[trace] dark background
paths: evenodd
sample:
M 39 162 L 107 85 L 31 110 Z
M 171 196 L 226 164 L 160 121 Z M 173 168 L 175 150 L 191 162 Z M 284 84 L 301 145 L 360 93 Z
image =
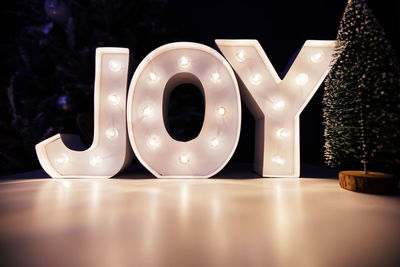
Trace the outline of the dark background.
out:
M 167 24 L 167 38 L 136 40 L 140 45 L 137 51 L 131 49 L 131 53 L 136 53 L 136 58 L 132 62 L 132 69 L 151 51 L 160 45 L 175 41 L 186 41 L 202 43 L 218 50 L 214 42 L 215 39 L 258 39 L 278 73 L 282 73 L 292 56 L 303 44 L 307 39 L 326 40 L 334 40 L 347 0 L 334 0 L 322 1 L 314 0 L 292 1 L 242 1 L 234 0 L 213 1 L 207 0 L 197 1 L 172 0 L 168 1 L 157 0 L 165 3 L 161 14 L 163 23 Z M 300 127 L 301 131 L 301 162 L 316 165 L 324 165 L 323 153 L 322 102 L 323 87 L 322 85 L 301 115 Z M 1 62 L 2 68 L 1 81 L 1 97 L 5 98 L 5 91 L 12 75 L 16 70 L 17 66 L 8 59 L 18 55 L 19 51 L 12 45 L 18 38 L 17 34 L 23 26 L 18 16 L 13 12 L 17 6 L 13 1 L 5 5 L 2 11 L 1 22 Z M 400 51 L 400 1 L 392 0 L 383 1 L 372 0 L 366 1 L 385 30 L 395 50 Z M 229 164 L 244 163 L 252 162 L 254 150 L 254 119 L 243 104 L 242 131 L 238 148 Z M 170 110 L 184 110 L 191 108 L 173 100 L 179 100 L 178 89 L 171 104 Z M 15 172 L 38 168 L 36 157 L 30 159 L 33 163 L 26 168 L 4 170 L 3 165 L 0 172 Z M 6 100 L 2 102 L 0 119 L 7 121 L 10 115 Z M 201 99 L 194 97 L 188 105 L 201 106 Z M 88 72 L 86 76 L 94 81 L 93 73 Z M 179 127 L 192 127 L 188 125 L 182 125 L 178 123 L 176 127 L 177 132 Z M 124 46 L 124 44 L 110 43 L 115 46 Z M 94 67 L 94 53 L 92 53 L 92 63 Z M 21 155 L 22 159 L 28 155 Z M 115 33 L 119 30 L 116 26 Z M 112 29 L 109 34 L 114 34 Z M 110 45 L 107 41 L 104 45 Z

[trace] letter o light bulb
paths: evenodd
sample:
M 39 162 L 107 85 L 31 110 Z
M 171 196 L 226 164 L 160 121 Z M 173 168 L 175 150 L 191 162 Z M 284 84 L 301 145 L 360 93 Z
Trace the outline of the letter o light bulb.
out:
M 210 141 L 210 146 L 213 148 L 217 148 L 220 144 L 220 142 L 218 138 L 217 137 L 213 137 Z
M 224 117 L 226 114 L 226 109 L 224 107 L 220 106 L 221 107 L 217 107 L 217 113 L 220 117 Z
M 92 166 L 97 166 L 102 163 L 102 157 L 101 157 L 97 155 L 93 156 L 89 159 L 89 164 Z
M 181 154 L 179 158 L 179 162 L 182 164 L 184 164 L 184 165 L 189 163 L 190 159 L 190 158 L 189 154 L 183 153 L 185 154 Z
M 215 72 L 211 74 L 211 78 L 210 76 L 212 82 L 217 83 L 221 81 L 221 75 L 217 72 Z
M 191 62 L 189 58 L 185 56 L 183 56 L 179 59 L 179 63 L 180 67 L 186 69 L 190 67 L 191 66 Z
M 158 147 L 159 147 L 160 143 L 160 141 L 158 137 L 159 136 L 150 136 L 152 137 L 148 138 L 147 143 L 148 147 L 152 149 L 154 149 Z
M 118 130 L 115 128 L 111 128 L 107 129 L 105 133 L 106 137 L 110 140 L 114 140 L 115 139 L 118 137 Z
M 155 83 L 159 80 L 159 76 L 155 73 L 154 72 L 150 72 L 149 74 L 149 78 L 148 76 L 150 82 Z
M 151 106 L 147 106 L 143 108 L 143 116 L 148 117 L 152 117 L 153 115 L 153 108 Z

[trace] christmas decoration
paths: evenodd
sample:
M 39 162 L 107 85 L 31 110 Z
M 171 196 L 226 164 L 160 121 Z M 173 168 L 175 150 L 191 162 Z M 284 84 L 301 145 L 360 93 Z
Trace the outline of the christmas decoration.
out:
M 141 163 L 158 178 L 207 178 L 219 172 L 227 163 L 232 156 L 238 143 L 241 123 L 241 106 L 239 89 L 235 75 L 229 64 L 218 52 L 211 48 L 197 43 L 179 42 L 162 46 L 153 51 L 140 63 L 131 81 L 128 97 L 128 109 L 127 118 L 130 141 L 135 154 Z M 178 85 L 185 83 L 195 84 L 202 91 L 206 108 L 202 128 L 198 136 L 186 142 L 179 141 L 172 138 L 165 126 L 165 108 L 172 90 Z
M 31 170 L 39 167 L 34 147 L 37 143 L 58 133 L 78 133 L 88 124 L 84 120 L 93 116 L 93 85 L 95 48 L 101 46 L 119 46 L 128 47 L 134 52 L 131 56 L 132 67 L 153 49 L 176 38 L 176 31 L 165 19 L 165 1 L 145 0 L 134 1 L 126 0 L 103 1 L 53 0 L 23 0 L 13 4 L 13 9 L 9 11 L 18 23 L 13 26 L 12 38 L 7 39 L 7 43 L 2 43 L 8 50 L 12 49 L 3 65 L 7 72 L 4 76 L 5 82 L 0 100 L 0 130 L 2 134 L 0 140 L 0 173 Z M 85 137 L 86 144 L 91 138 Z M 91 116 L 78 116 L 87 113 Z
M 365 174 L 372 169 L 382 171 L 394 172 L 399 167 L 400 161 L 400 72 L 397 60 L 382 28 L 363 0 L 351 0 L 346 7 L 337 36 L 337 44 L 334 56 L 334 64 L 326 80 L 323 102 L 324 106 L 323 114 L 324 118 L 325 156 L 327 164 L 331 166 L 339 166 L 343 168 L 351 168 L 364 169 Z
M 334 41 L 316 41 L 312 40 L 306 41 L 283 80 L 279 77 L 258 41 L 254 40 L 216 40 L 217 45 L 234 69 L 244 85 L 241 89 L 244 101 L 256 119 L 255 154 L 255 169 L 260 175 L 270 177 L 300 177 L 300 159 L 299 116 L 302 111 L 321 84 L 329 70 L 335 43 Z
M 126 92 L 129 61 L 129 50 L 125 48 L 97 48 L 96 54 L 95 98 L 94 101 L 95 106 L 94 129 L 94 136 L 92 145 L 84 151 L 79 151 L 86 147 L 79 141 L 79 136 L 75 136 L 59 134 L 47 139 L 36 145 L 37 156 L 44 170 L 51 176 L 57 178 L 109 178 L 116 174 L 130 162 L 132 152 L 126 145 L 127 140 L 125 116 L 126 112 Z M 74 150 L 66 147 L 65 143 L 70 145 Z M 63 97 L 60 102 L 64 101 Z

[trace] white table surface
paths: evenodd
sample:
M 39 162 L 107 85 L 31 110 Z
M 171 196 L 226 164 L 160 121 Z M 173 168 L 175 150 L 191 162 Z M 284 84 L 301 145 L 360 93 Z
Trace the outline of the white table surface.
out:
M 337 179 L 297 178 L 215 179 L 108 179 L 104 180 L 20 179 L 0 182 L 0 266 L 325 266 L 400 266 L 400 196 L 382 196 L 350 192 L 340 188 Z

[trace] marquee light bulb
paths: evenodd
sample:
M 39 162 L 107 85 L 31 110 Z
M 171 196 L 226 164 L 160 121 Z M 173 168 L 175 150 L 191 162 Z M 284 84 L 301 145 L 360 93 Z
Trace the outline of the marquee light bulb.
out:
M 276 132 L 276 136 L 281 139 L 282 139 L 286 138 L 290 136 L 290 131 L 288 129 L 282 128 L 280 130 L 279 128 Z
M 251 79 L 251 83 L 255 85 L 259 85 L 261 83 L 262 79 L 262 78 L 261 74 L 257 73 L 253 73 L 255 74 L 252 74 Z
M 179 59 L 179 63 L 180 67 L 186 69 L 190 67 L 191 66 L 191 62 L 189 58 L 185 56 L 184 56 Z
M 284 109 L 285 105 L 285 101 L 281 99 L 279 99 L 274 101 L 273 100 L 272 106 L 273 110 L 279 111 Z
M 152 149 L 154 149 L 158 147 L 159 147 L 160 143 L 159 137 L 154 135 L 149 138 L 148 137 L 147 143 L 148 147 Z
M 307 84 L 308 80 L 309 80 L 309 76 L 308 75 L 304 73 L 301 73 L 296 76 L 296 84 L 300 86 L 305 86 L 303 85 Z
M 111 105 L 115 105 L 114 106 L 119 104 L 120 102 L 120 98 L 119 96 L 115 94 L 112 94 L 108 96 L 108 101 Z
M 115 128 L 111 128 L 107 129 L 105 133 L 106 137 L 110 140 L 114 140 L 115 139 L 118 137 L 118 130 Z
M 239 50 L 235 55 L 236 60 L 239 62 L 244 62 L 246 59 L 246 55 L 244 51 L 245 50 Z
M 284 165 L 285 161 L 285 159 L 279 156 L 275 156 L 272 158 L 272 162 L 274 162 L 276 164 L 281 166 Z
M 89 162 L 90 165 L 93 166 L 97 166 L 102 163 L 102 159 L 103 161 L 102 157 L 101 157 L 97 155 L 90 157 Z
M 147 106 L 143 108 L 143 115 L 146 117 L 152 117 L 153 115 L 153 107 L 149 106 Z
M 67 155 L 63 154 L 61 155 L 59 155 L 55 160 L 58 165 L 65 165 L 69 163 L 69 157 Z
M 225 107 L 219 106 L 221 107 L 217 107 L 217 113 L 220 117 L 224 117 L 226 115 L 226 111 Z
M 322 61 L 324 57 L 324 53 L 321 51 L 319 51 L 310 56 L 311 61 L 314 63 L 318 63 Z
M 149 75 L 149 81 L 153 83 L 155 83 L 159 80 L 159 76 L 155 73 L 154 72 L 150 72 Z
M 210 76 L 212 82 L 217 83 L 221 81 L 221 75 L 217 72 L 215 72 L 211 74 L 211 78 Z
M 220 141 L 217 137 L 213 137 L 210 141 L 210 145 L 212 148 L 216 148 L 220 145 Z
M 113 59 L 114 60 L 110 60 L 108 65 L 110 70 L 114 72 L 117 72 L 121 70 L 121 62 L 117 60 Z
M 180 154 L 179 161 L 181 164 L 188 164 L 190 160 L 190 155 L 185 153 L 181 155 Z

